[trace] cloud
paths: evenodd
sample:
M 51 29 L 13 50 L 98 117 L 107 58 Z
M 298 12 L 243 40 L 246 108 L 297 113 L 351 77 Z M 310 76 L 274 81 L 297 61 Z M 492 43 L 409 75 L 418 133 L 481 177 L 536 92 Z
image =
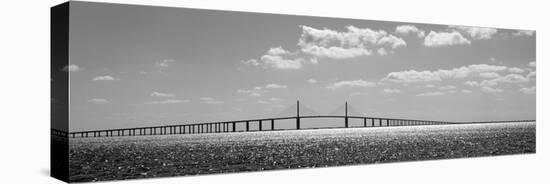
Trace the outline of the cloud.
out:
M 385 48 L 379 48 L 377 51 L 378 55 L 384 56 L 388 54 Z
M 532 67 L 536 67 L 536 62 L 534 61 L 530 62 L 529 62 L 528 66 Z
M 513 73 L 507 75 L 498 77 L 493 79 L 485 80 L 479 81 L 481 82 L 473 81 L 467 81 L 466 80 L 465 85 L 469 86 L 492 87 L 496 86 L 500 83 L 524 83 L 529 81 L 528 77 Z
M 257 100 L 256 103 L 263 104 L 276 104 L 281 102 L 284 101 L 284 100 L 280 98 L 273 97 L 267 100 Z
M 273 97 L 269 99 L 271 102 L 278 103 L 283 101 L 283 99 L 274 97 Z
M 269 102 L 264 100 L 257 100 L 256 102 L 260 104 L 269 104 Z
M 313 79 L 308 79 L 307 82 L 311 84 L 313 84 L 317 83 L 317 80 Z
M 460 91 L 463 93 L 467 93 L 468 94 L 473 93 L 471 90 L 463 89 Z
M 305 59 L 297 57 L 290 59 L 284 57 L 290 57 L 294 55 L 295 54 L 290 52 L 286 50 L 285 50 L 281 47 L 276 47 L 274 48 L 270 48 L 265 55 L 264 55 L 260 58 L 260 62 L 253 60 L 248 60 L 248 65 L 259 66 L 261 65 L 264 68 L 287 69 L 293 70 L 300 69 L 301 69 L 303 65 L 306 61 Z M 315 59 L 313 62 L 317 62 Z
M 483 86 L 482 89 L 483 92 L 490 93 L 499 93 L 505 91 L 502 89 L 489 87 L 487 86 Z
M 460 26 L 449 26 L 450 29 L 453 29 L 461 31 L 467 33 L 472 39 L 477 40 L 486 40 L 492 38 L 492 36 L 498 33 L 498 30 L 493 28 L 478 27 Z
M 447 46 L 456 45 L 468 45 L 472 42 L 462 36 L 459 32 L 455 31 L 449 32 L 439 32 L 430 31 L 430 33 L 425 37 L 424 42 L 424 46 L 431 47 Z
M 214 98 L 210 97 L 201 97 L 200 100 L 202 103 L 209 104 L 222 104 L 223 102 L 224 101 L 215 100 Z
M 521 88 L 519 91 L 525 94 L 535 94 L 536 92 L 536 86 L 532 86 L 532 87 L 525 88 Z
M 174 94 L 164 93 L 158 92 L 154 92 L 149 96 L 156 97 L 173 97 L 175 96 Z
M 456 86 L 450 85 L 446 85 L 448 86 L 442 86 L 437 89 L 444 90 L 449 90 L 456 89 Z
M 158 68 L 167 68 L 171 66 L 175 61 L 176 60 L 169 59 L 165 59 L 165 60 L 158 62 L 155 63 L 155 66 Z
M 107 75 L 103 76 L 98 76 L 93 78 L 92 80 L 95 81 L 112 81 L 116 80 L 114 77 Z
M 382 90 L 386 93 L 401 93 L 401 90 L 397 89 L 384 89 Z
M 509 72 L 516 73 L 522 73 L 526 70 L 520 68 L 514 67 L 510 68 L 509 67 Z
M 372 55 L 372 50 L 382 47 L 389 47 L 394 49 L 406 46 L 406 42 L 402 39 L 387 33 L 383 30 L 377 31 L 367 28 L 359 28 L 352 26 L 346 27 L 346 31 L 342 32 L 331 30 L 326 28 L 322 29 L 318 29 L 303 25 L 299 27 L 302 29 L 302 33 L 298 43 L 298 45 L 303 53 L 309 54 L 318 57 L 323 57 L 335 59 L 345 59 L 368 55 Z
M 528 80 L 536 80 L 536 71 L 532 71 L 528 73 L 526 77 Z
M 66 72 L 75 72 L 84 70 L 84 68 L 80 67 L 75 64 L 71 64 L 69 65 L 68 65 L 64 67 L 63 68 L 62 70 Z
M 290 52 L 286 50 L 285 50 L 280 46 L 278 47 L 270 48 L 267 53 L 269 55 L 283 55 L 290 54 Z
M 336 82 L 328 86 L 327 88 L 331 89 L 335 89 L 347 87 L 371 87 L 377 85 L 373 82 L 371 82 L 363 80 L 353 80 L 351 81 L 342 81 Z
M 111 102 L 105 99 L 99 98 L 93 98 L 88 100 L 89 103 L 98 104 L 110 104 Z
M 158 101 L 145 102 L 145 104 L 157 105 L 162 104 L 172 104 L 185 103 L 190 102 L 190 100 L 186 100 L 172 99 L 168 99 L 164 100 Z
M 384 80 L 388 80 L 394 82 L 402 82 L 406 83 L 415 82 L 421 82 L 436 81 L 440 81 L 441 79 L 442 78 L 433 72 L 429 71 L 420 71 L 410 70 L 408 71 L 392 72 L 387 75 L 384 79 Z
M 253 97 L 258 97 L 263 96 L 263 93 L 267 92 L 260 87 L 258 86 L 250 90 L 247 90 L 239 89 L 238 88 L 237 93 L 241 94 L 245 94 L 250 96 Z
M 257 61 L 259 60 L 253 59 L 248 59 L 250 60 L 245 60 L 239 61 L 242 63 L 249 66 L 258 66 L 261 64 Z
M 270 89 L 284 89 L 288 87 L 285 85 L 273 84 L 273 83 L 271 84 L 267 84 L 265 87 L 265 88 Z
M 366 95 L 369 93 L 365 92 L 353 92 L 348 95 L 350 96 L 357 96 Z
M 417 34 L 415 35 L 419 38 L 423 38 L 425 36 L 425 32 L 412 25 L 400 25 L 402 26 L 397 26 L 395 30 L 396 33 L 402 35 L 402 36 L 406 36 L 410 34 Z
M 472 86 L 473 87 L 481 85 L 477 82 L 475 81 L 474 81 L 466 81 L 464 84 L 468 86 Z
M 407 45 L 405 41 L 404 40 L 393 35 L 387 35 L 389 36 L 382 37 L 379 41 L 378 39 L 378 44 L 385 44 L 390 45 L 392 49 L 400 48 L 401 47 L 405 47 Z
M 434 91 L 430 92 L 422 93 L 415 95 L 419 97 L 435 96 L 440 96 L 445 94 L 445 93 L 438 91 Z
M 488 78 L 495 78 L 500 77 L 500 74 L 499 74 L 495 72 L 486 72 L 478 74 L 481 76 L 479 77 Z
M 535 33 L 535 31 L 527 30 L 518 30 L 512 34 L 515 36 L 533 36 Z
M 311 45 L 306 47 L 302 48 L 302 52 L 310 54 L 319 57 L 325 57 L 335 59 L 341 59 L 354 58 L 359 56 L 370 55 L 371 55 L 371 51 L 364 48 L 346 48 L 331 46 L 333 47 L 323 47 L 315 45 Z
M 427 71 L 429 70 L 422 71 L 410 70 L 406 71 L 394 72 L 389 73 L 383 80 L 388 80 L 388 81 L 405 83 L 420 82 L 441 81 L 442 79 L 455 78 L 463 78 L 473 75 L 471 74 L 481 73 L 501 71 L 507 69 L 507 66 L 502 66 L 482 64 L 476 64 L 472 65 L 466 66 L 445 70 L 446 69 L 441 69 L 433 71 Z

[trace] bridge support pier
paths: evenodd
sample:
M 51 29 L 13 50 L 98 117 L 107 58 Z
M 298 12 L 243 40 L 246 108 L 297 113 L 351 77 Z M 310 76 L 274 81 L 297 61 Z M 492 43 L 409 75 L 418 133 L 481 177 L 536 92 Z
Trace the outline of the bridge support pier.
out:
M 258 127 L 259 131 L 262 131 L 262 120 L 259 120 L 258 124 L 259 126 Z
M 248 133 L 249 129 L 249 121 L 246 121 L 246 130 Z
M 296 129 L 299 130 L 300 128 L 300 118 L 298 117 L 296 117 Z
M 346 115 L 345 120 L 345 128 L 348 128 L 349 126 L 348 122 L 348 118 Z
M 272 118 L 271 123 L 271 130 L 274 130 L 274 120 Z

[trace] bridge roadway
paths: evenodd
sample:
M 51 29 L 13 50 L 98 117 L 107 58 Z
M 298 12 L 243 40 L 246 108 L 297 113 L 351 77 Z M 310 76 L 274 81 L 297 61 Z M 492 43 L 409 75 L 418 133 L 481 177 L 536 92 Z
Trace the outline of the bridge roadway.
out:
M 52 135 L 62 136 L 65 137 L 69 136 L 73 138 L 82 137 L 100 137 L 123 136 L 165 135 L 180 134 L 218 133 L 258 131 L 271 131 L 275 130 L 275 120 L 296 120 L 296 129 L 276 129 L 279 130 L 298 130 L 302 129 L 300 120 L 304 119 L 327 118 L 339 118 L 344 119 L 344 126 L 340 128 L 349 128 L 349 119 L 363 119 L 363 127 L 379 127 L 402 126 L 437 125 L 466 124 L 493 123 L 529 122 L 533 122 L 536 120 L 522 120 L 500 121 L 476 121 L 462 122 L 440 121 L 423 120 L 371 117 L 335 115 L 313 115 L 311 116 L 295 116 L 287 117 L 265 118 L 241 120 L 203 123 L 154 126 L 130 128 L 114 129 L 96 130 L 73 132 L 65 132 L 58 130 L 52 129 Z M 250 130 L 250 123 L 257 123 L 258 127 L 257 130 Z M 237 131 L 237 124 L 245 124 L 245 130 Z M 270 126 L 268 130 L 263 127 L 264 122 L 269 122 Z M 329 128 L 327 127 L 320 127 L 314 129 L 325 128 Z

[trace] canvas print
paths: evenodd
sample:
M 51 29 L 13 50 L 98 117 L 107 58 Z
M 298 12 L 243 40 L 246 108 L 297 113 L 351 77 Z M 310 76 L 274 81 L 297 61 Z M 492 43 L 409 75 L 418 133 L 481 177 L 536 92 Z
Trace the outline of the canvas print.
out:
M 72 1 L 52 8 L 52 123 L 52 176 L 68 182 L 82 182 L 288 169 L 308 168 L 532 153 L 536 153 L 536 61 L 535 52 L 536 32 L 532 30 L 350 19 L 180 8 L 113 4 Z

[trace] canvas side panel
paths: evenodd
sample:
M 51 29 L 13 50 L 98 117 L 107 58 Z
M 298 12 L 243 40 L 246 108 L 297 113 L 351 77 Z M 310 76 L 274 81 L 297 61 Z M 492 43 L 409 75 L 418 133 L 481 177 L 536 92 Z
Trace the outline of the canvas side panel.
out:
M 50 22 L 51 26 L 51 71 L 51 129 L 50 168 L 51 176 L 63 181 L 68 182 L 69 170 L 69 154 L 68 138 L 69 122 L 69 103 L 68 99 L 69 91 L 69 66 L 68 68 L 69 60 L 69 1 L 51 8 L 51 18 Z

